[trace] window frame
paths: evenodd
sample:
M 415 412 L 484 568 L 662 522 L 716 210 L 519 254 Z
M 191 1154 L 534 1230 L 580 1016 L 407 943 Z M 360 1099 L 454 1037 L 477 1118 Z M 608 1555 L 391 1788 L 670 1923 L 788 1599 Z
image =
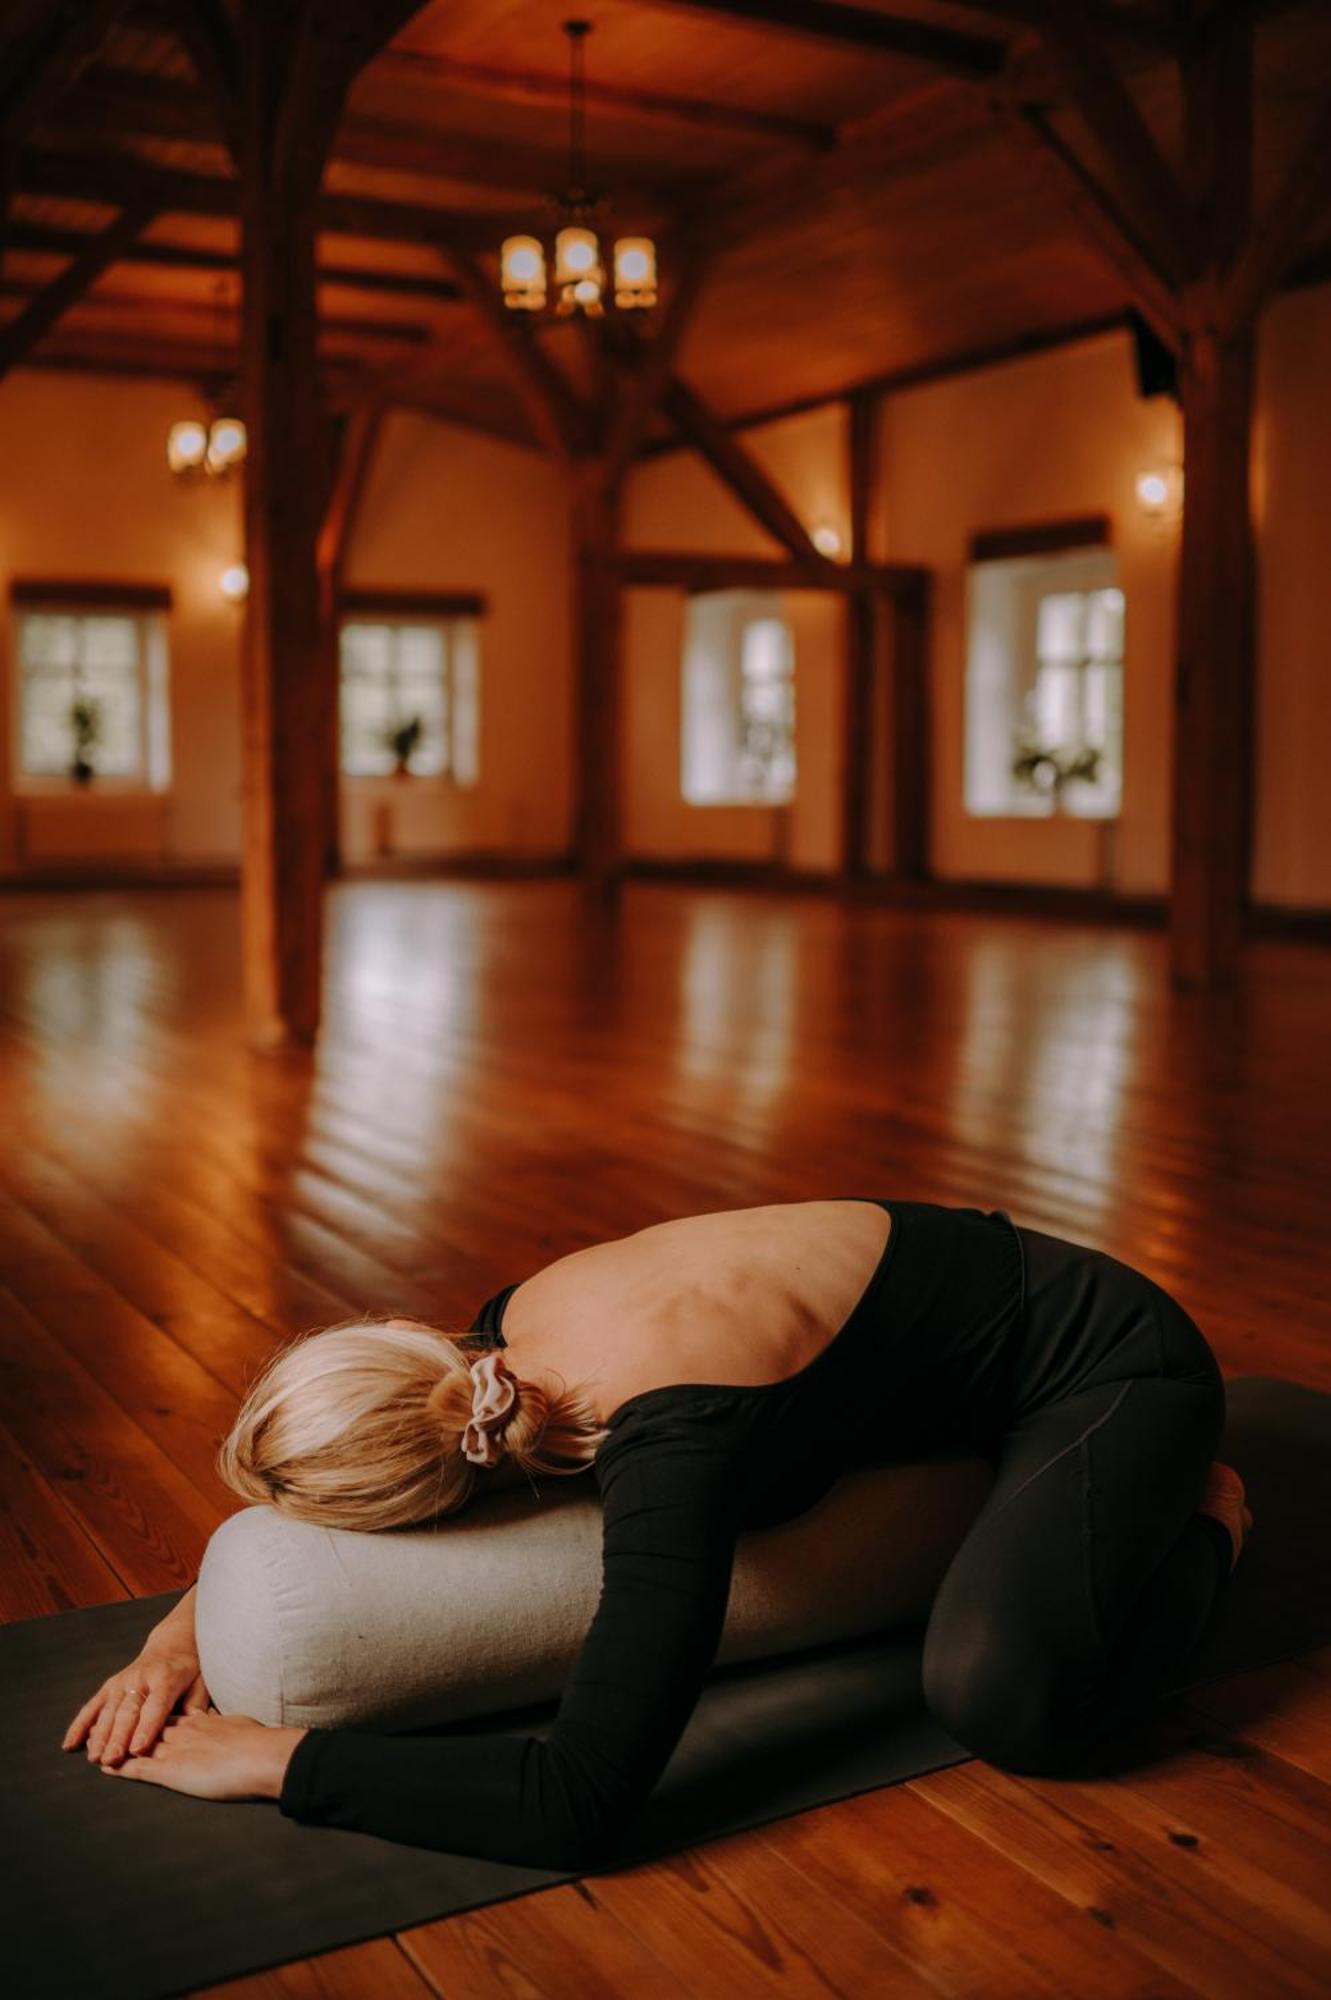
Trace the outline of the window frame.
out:
M 465 623 L 471 628 L 474 715 L 473 768 L 470 777 L 458 777 L 455 741 L 455 633 L 444 631 L 444 670 L 446 682 L 446 760 L 443 770 L 405 773 L 417 785 L 470 791 L 480 784 L 480 620 L 488 607 L 486 598 L 475 592 L 444 593 L 404 590 L 381 591 L 354 589 L 340 592 L 337 609 L 337 767 L 339 784 L 365 788 L 397 781 L 399 774 L 392 769 L 376 772 L 348 770 L 343 760 L 342 711 L 343 670 L 342 637 L 348 624 L 380 625 L 395 630 L 406 628 L 449 628 Z
M 1046 596 L 1124 589 L 1107 516 L 1094 515 L 974 533 L 970 539 L 964 582 L 962 738 L 962 808 L 967 819 L 1114 825 L 1122 818 L 1126 778 L 1122 752 L 1126 693 L 1127 605 L 1124 609 L 1124 637 L 1117 662 L 1119 754 L 1117 797 L 1109 809 L 1087 811 L 1068 803 L 1060 789 L 1043 797 L 1035 792 L 1024 798 L 1009 768 L 1019 740 L 1022 701 L 1038 682 L 1042 664 L 1038 652 L 1039 605 Z M 1006 735 L 1008 775 L 1003 803 L 974 803 L 987 786 L 978 769 L 984 758 L 975 741 L 978 707 L 995 699 L 996 680 L 990 668 L 986 693 L 977 595 L 985 588 L 984 571 L 1004 568 L 1010 593 L 1003 699 L 1007 709 Z
M 781 590 L 726 586 L 689 592 L 679 665 L 680 721 L 678 764 L 679 802 L 693 811 L 728 810 L 789 811 L 797 800 L 799 783 L 797 657 L 794 628 Z M 730 758 L 732 777 L 740 762 L 745 721 L 745 640 L 750 630 L 770 621 L 781 626 L 789 669 L 780 677 L 790 696 L 789 741 L 793 769 L 788 789 L 779 792 L 733 791 L 723 797 L 697 797 L 697 774 L 689 772 L 691 654 L 700 640 L 689 632 L 688 609 L 702 599 L 712 600 L 718 619 L 727 621 L 725 659 L 709 663 L 718 683 L 724 678 L 726 699 L 733 735 Z
M 174 777 L 173 719 L 169 617 L 174 605 L 170 586 L 112 580 L 16 578 L 9 591 L 10 730 L 9 776 L 16 799 L 116 797 L 163 800 L 172 797 Z M 68 772 L 32 772 L 23 766 L 24 696 L 28 675 L 24 662 L 22 621 L 31 615 L 74 618 L 117 617 L 131 619 L 139 626 L 140 771 L 132 776 L 98 771 L 85 786 Z

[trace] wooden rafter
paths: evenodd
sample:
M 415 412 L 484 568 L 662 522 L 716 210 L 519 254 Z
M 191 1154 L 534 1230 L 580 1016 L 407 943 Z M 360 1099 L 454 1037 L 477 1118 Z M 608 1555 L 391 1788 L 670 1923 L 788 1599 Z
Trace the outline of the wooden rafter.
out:
M 435 123 L 372 117 L 352 111 L 341 117 L 330 152 L 334 162 L 392 170 L 532 194 L 561 184 L 567 169 L 563 150 L 508 141 L 500 149 L 484 134 L 458 132 Z M 113 141 L 128 135 L 195 139 L 209 125 L 210 94 L 181 81 L 124 70 L 100 71 L 83 81 L 67 103 L 68 122 Z M 686 192 L 704 177 L 684 164 L 644 171 L 641 155 L 609 155 L 598 149 L 598 169 L 615 186 L 617 202 L 646 206 L 667 193 Z
M 1155 261 L 1171 284 L 1180 285 L 1198 266 L 1193 219 L 1173 169 L 1165 159 L 1108 50 L 1093 37 L 1078 5 L 1061 4 L 1045 9 L 1039 34 L 1073 101 L 1098 144 L 1120 207 L 1137 242 L 1153 245 Z
M 677 273 L 657 327 L 649 338 L 635 342 L 636 365 L 623 383 L 617 407 L 608 427 L 602 474 L 609 491 L 617 491 L 640 448 L 650 422 L 661 401 L 683 338 L 689 325 L 710 262 L 704 246 L 677 238 L 670 246 L 664 262 Z
M 444 276 L 322 261 L 317 272 L 320 285 L 414 297 L 440 304 L 461 299 L 460 287 Z M 124 248 L 119 259 L 123 263 L 171 269 L 233 273 L 239 268 L 236 253 L 186 244 L 135 241 Z M 12 219 L 6 232 L 10 249 L 75 257 L 96 240 L 96 232 Z
M 1001 41 L 832 0 L 658 0 L 659 4 L 693 10 L 799 36 L 809 37 L 869 52 L 908 57 L 960 75 L 982 77 L 995 73 L 1005 59 L 1006 45 Z
M 832 128 L 811 120 L 753 109 L 740 104 L 686 97 L 589 79 L 584 87 L 588 108 L 687 131 L 706 130 L 768 145 L 818 152 L 833 143 Z M 553 107 L 564 112 L 568 98 L 568 75 L 515 71 L 431 51 L 388 49 L 376 64 L 376 77 L 385 80 L 398 76 L 415 84 L 433 84 L 500 103 Z
M 15 193 L 64 196 L 93 203 L 118 203 L 143 195 L 151 196 L 162 211 L 231 218 L 239 213 L 239 187 L 234 177 L 147 168 L 126 153 L 27 149 L 17 159 Z M 476 212 L 355 194 L 324 192 L 318 199 L 317 225 L 320 231 L 412 244 L 444 240 L 468 249 L 486 250 L 505 234 L 543 226 L 543 214 L 535 207 L 505 212 Z
M 67 310 L 78 302 L 105 271 L 139 235 L 158 211 L 151 200 L 130 205 L 70 261 L 66 269 L 40 292 L 0 332 L 0 379 L 25 358 Z
M 699 395 L 676 374 L 668 381 L 663 398 L 664 410 L 690 444 L 694 446 L 748 512 L 792 557 L 817 564 L 822 562 L 806 528 L 773 481 L 744 446 L 711 411 Z
M 43 8 L 32 30 L 8 46 L 0 47 L 0 134 L 7 146 L 18 145 L 91 59 L 119 17 L 127 11 L 131 0 L 57 0 Z
M 1316 219 L 1331 197 L 1331 97 L 1327 98 L 1238 261 L 1225 282 L 1220 308 L 1221 323 L 1230 331 L 1254 318 L 1295 262 Z
M 1042 175 L 1050 176 L 1076 224 L 1115 269 L 1133 301 L 1163 341 L 1174 349 L 1179 342 L 1177 294 L 1169 278 L 1156 266 L 1148 249 L 1136 236 L 1130 223 L 1087 167 L 1039 112 L 1021 104 L 1001 85 L 990 94 L 989 104 L 999 125 L 1030 159 Z
M 496 340 L 509 364 L 532 421 L 546 446 L 562 456 L 571 456 L 588 447 L 592 440 L 594 415 L 541 346 L 533 328 L 504 304 L 495 278 L 469 251 L 446 241 L 443 249 L 464 293 Z

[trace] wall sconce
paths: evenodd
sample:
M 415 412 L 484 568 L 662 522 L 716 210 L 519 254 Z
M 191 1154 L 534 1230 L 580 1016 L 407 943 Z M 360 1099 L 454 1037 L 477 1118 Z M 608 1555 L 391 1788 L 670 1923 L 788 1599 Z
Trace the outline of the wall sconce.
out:
M 823 520 L 814 525 L 810 534 L 810 539 L 820 555 L 834 560 L 842 554 L 843 539 L 840 531 L 833 523 Z
M 219 588 L 223 596 L 230 602 L 239 604 L 246 600 L 249 593 L 250 581 L 248 569 L 243 563 L 231 564 L 221 572 L 219 579 Z
M 1181 512 L 1183 497 L 1183 467 L 1175 462 L 1143 470 L 1135 478 L 1135 495 L 1140 512 L 1152 523 L 1161 523 L 1177 518 Z

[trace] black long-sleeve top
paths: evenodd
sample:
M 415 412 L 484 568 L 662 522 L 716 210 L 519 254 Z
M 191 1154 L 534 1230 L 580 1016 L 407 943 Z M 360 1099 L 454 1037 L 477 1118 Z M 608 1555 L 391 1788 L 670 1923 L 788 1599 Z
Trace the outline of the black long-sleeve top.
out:
M 815 1361 L 791 1378 L 762 1386 L 672 1385 L 631 1397 L 612 1414 L 593 1468 L 603 1505 L 603 1584 L 597 1609 L 547 1738 L 497 1734 L 407 1738 L 346 1729 L 310 1729 L 291 1754 L 279 1800 L 283 1814 L 302 1821 L 353 1828 L 415 1845 L 558 1870 L 580 1870 L 605 1859 L 658 1780 L 693 1710 L 720 1643 L 738 1534 L 803 1513 L 851 1466 L 981 1441 L 983 1421 L 966 1423 L 968 1410 L 996 1418 L 1004 1334 L 1020 1296 L 1020 1252 L 1006 1217 L 884 1201 L 893 1223 L 886 1247 L 854 1311 Z M 485 1304 L 474 1327 L 504 1345 L 500 1325 L 511 1285 Z M 897 1265 L 889 1309 L 886 1279 Z

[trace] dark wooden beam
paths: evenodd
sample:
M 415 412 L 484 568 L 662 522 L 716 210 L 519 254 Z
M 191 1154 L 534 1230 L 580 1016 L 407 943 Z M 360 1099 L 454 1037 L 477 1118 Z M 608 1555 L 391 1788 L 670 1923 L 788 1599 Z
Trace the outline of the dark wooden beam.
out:
M 1197 269 L 1197 249 L 1192 217 L 1174 171 L 1164 157 L 1107 48 L 1093 35 L 1078 5 L 1060 4 L 1046 7 L 1040 26 L 1040 36 L 1067 91 L 1098 145 L 1120 208 L 1136 241 L 1152 246 L 1153 260 L 1171 285 L 1178 286 Z
M 324 749 L 325 809 L 324 873 L 335 877 L 341 869 L 340 806 L 340 623 L 347 558 L 361 502 L 381 433 L 384 413 L 382 407 L 374 404 L 348 412 L 335 432 L 333 473 L 317 536 L 315 552 L 318 578 L 320 641 L 324 656 L 323 673 L 334 689 L 334 697 L 327 705 L 328 737 Z
M 678 130 L 712 132 L 752 142 L 818 152 L 832 143 L 833 128 L 812 120 L 720 101 L 678 96 L 647 89 L 588 80 L 584 90 L 589 109 L 632 119 L 636 123 L 662 123 Z M 374 75 L 380 80 L 400 79 L 485 98 L 498 103 L 551 107 L 565 113 L 568 100 L 568 75 L 511 70 L 432 51 L 388 49 L 377 61 Z
M 16 146 L 60 98 L 96 52 L 117 20 L 128 11 L 131 0 L 46 0 L 31 29 L 0 50 L 0 138 L 7 147 Z
M 1233 331 L 1255 318 L 1296 262 L 1312 227 L 1331 199 L 1331 97 L 1327 98 L 1236 265 L 1227 276 L 1220 308 L 1222 323 Z
M 873 725 L 875 684 L 878 661 L 879 594 L 867 588 L 852 592 L 846 599 L 842 767 L 843 773 L 841 873 L 847 880 L 861 877 L 868 867 L 869 819 L 873 758 L 890 747 L 874 744 Z M 870 511 L 878 473 L 879 412 L 876 398 L 862 394 L 848 399 L 846 458 L 851 562 L 858 566 L 870 563 Z
M 695 391 L 676 375 L 669 380 L 663 398 L 663 409 L 689 443 L 693 445 L 757 523 L 796 559 L 821 561 L 808 532 L 773 481 L 730 430 L 713 415 Z
M 1001 84 L 988 94 L 989 108 L 1002 130 L 1029 160 L 1034 174 L 1054 185 L 1080 231 L 1114 268 L 1133 303 L 1167 345 L 1176 350 L 1179 342 L 1177 293 L 1167 273 L 1161 270 L 1112 197 L 1041 113 L 1023 104 Z
M 1236 977 L 1245 924 L 1251 844 L 1256 568 L 1251 505 L 1251 437 L 1256 338 L 1251 318 L 1232 326 L 1221 317 L 1219 281 L 1241 253 L 1250 228 L 1252 160 L 1252 28 L 1242 9 L 1229 8 L 1216 23 L 1216 36 L 1229 39 L 1228 50 L 1212 39 L 1197 44 L 1183 66 L 1186 172 L 1193 199 L 1208 224 L 1205 270 L 1183 296 L 1184 334 L 1179 373 L 1183 414 L 1184 498 L 1178 599 L 1172 801 L 1171 953 L 1174 978 L 1182 986 L 1209 988 L 1226 985 Z
M 1000 41 L 915 19 L 902 18 L 835 0 L 656 0 L 660 4 L 751 24 L 769 31 L 823 41 L 869 53 L 911 58 L 962 76 L 979 77 L 995 74 L 1006 56 L 1006 45 Z
M 461 299 L 460 287 L 446 277 L 321 261 L 317 273 L 319 285 L 410 297 L 441 303 Z M 235 253 L 183 244 L 135 241 L 122 250 L 118 262 L 159 268 L 234 273 L 240 265 Z M 6 232 L 10 249 L 75 257 L 96 240 L 95 232 L 11 219 Z
M 68 309 L 77 303 L 104 272 L 140 234 L 158 211 L 150 200 L 129 206 L 73 259 L 66 269 L 28 303 L 15 319 L 0 329 L 0 379 L 25 358 Z
M 863 564 L 831 562 L 819 557 L 812 562 L 704 552 L 660 551 L 622 551 L 615 556 L 614 565 L 626 586 L 671 588 L 687 592 L 737 588 L 847 593 L 864 588 L 879 589 L 892 598 L 917 588 L 928 573 L 918 565 L 885 563 Z
M 337 127 L 331 155 L 335 161 L 522 192 L 534 198 L 561 184 L 568 169 L 562 149 L 507 141 L 499 148 L 485 135 L 459 132 L 432 123 L 348 113 Z M 182 81 L 133 71 L 102 69 L 84 79 L 66 103 L 62 122 L 110 143 L 143 135 L 197 140 L 208 128 L 212 109 L 209 94 Z M 610 154 L 598 147 L 597 171 L 616 191 L 617 202 L 645 203 L 685 194 L 709 176 L 685 163 L 653 163 L 626 151 Z
M 447 244 L 444 250 L 461 288 L 505 356 L 534 427 L 549 450 L 568 458 L 591 446 L 595 416 L 544 350 L 525 316 L 512 311 L 504 304 L 497 278 L 463 247 Z
M 573 472 L 574 585 L 572 602 L 576 721 L 575 725 L 574 854 L 587 889 L 599 905 L 612 903 L 618 888 L 622 867 L 622 721 L 623 701 L 621 660 L 623 572 L 619 560 L 619 498 L 594 460 L 584 460 Z
M 663 261 L 675 275 L 657 327 L 649 336 L 634 340 L 630 351 L 634 359 L 622 384 L 618 404 L 608 427 L 607 444 L 602 464 L 603 476 L 612 492 L 617 492 L 643 441 L 648 426 L 663 397 L 683 338 L 691 321 L 710 261 L 703 245 L 677 237 L 668 244 Z
M 241 202 L 235 177 L 145 168 L 126 153 L 27 148 L 17 158 L 14 193 L 61 196 L 96 204 L 120 204 L 137 197 L 152 198 L 162 211 L 228 217 L 237 216 Z M 518 211 L 474 211 L 384 200 L 377 197 L 326 192 L 319 197 L 315 224 L 320 231 L 412 244 L 445 243 L 479 251 L 491 249 L 503 236 L 525 229 L 542 229 L 548 219 L 537 206 Z
M 896 880 L 911 882 L 927 881 L 931 872 L 932 717 L 930 693 L 930 660 L 932 621 L 932 581 L 927 572 L 919 571 L 905 586 L 892 593 L 884 607 L 889 661 L 888 725 L 891 743 L 891 871 Z

